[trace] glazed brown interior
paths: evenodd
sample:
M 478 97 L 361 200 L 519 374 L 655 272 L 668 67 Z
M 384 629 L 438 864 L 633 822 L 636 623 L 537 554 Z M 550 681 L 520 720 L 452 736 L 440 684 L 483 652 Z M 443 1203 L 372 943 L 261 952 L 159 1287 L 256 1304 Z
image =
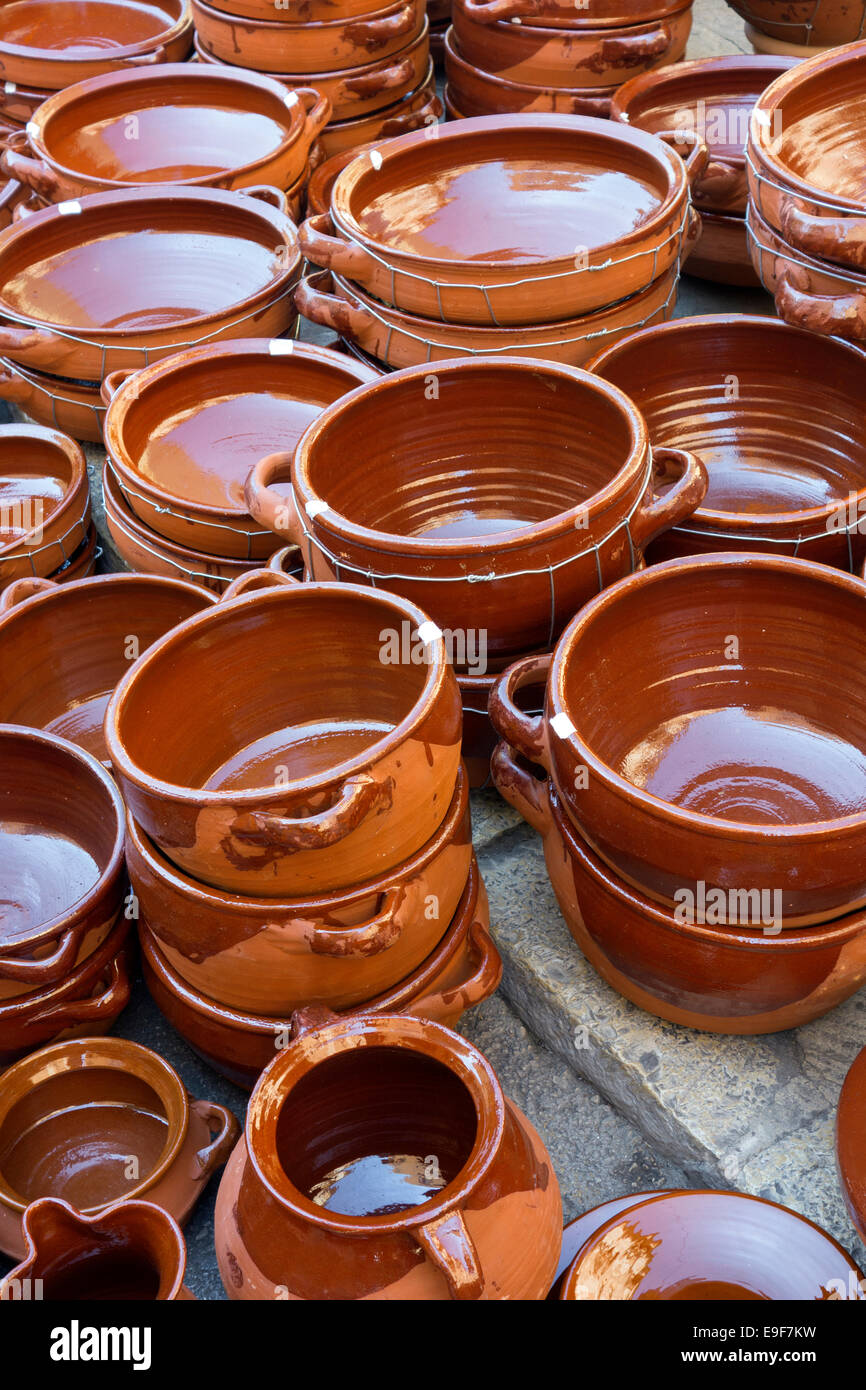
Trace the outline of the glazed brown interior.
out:
M 589 751 L 627 782 L 660 799 L 699 814 L 749 824 L 803 824 L 866 812 L 866 634 L 861 593 L 822 579 L 820 573 L 762 568 L 751 559 L 743 564 L 682 565 L 648 570 L 655 582 L 632 583 L 592 616 L 563 658 L 562 702 Z
M 59 51 L 67 58 L 106 57 L 106 50 L 147 43 L 175 25 L 182 12 L 182 0 L 159 0 L 159 4 L 149 3 L 115 3 L 111 0 L 76 0 L 75 4 L 56 5 L 50 0 L 19 0 L 0 6 L 0 42 L 21 49 Z
M 0 429 L 0 553 L 5 546 L 12 546 L 22 537 L 44 525 L 66 496 L 77 474 L 71 458 L 62 448 L 43 437 L 36 437 L 13 427 L 7 433 Z M 70 517 L 70 526 L 76 518 Z
M 292 1088 L 280 1110 L 276 1133 L 277 1159 L 290 1182 L 304 1196 L 335 1213 L 353 1216 L 386 1215 L 423 1204 L 456 1179 L 472 1153 L 478 1127 L 475 1104 L 463 1081 L 445 1065 L 416 1051 L 394 1047 L 380 1047 L 339 1052 L 312 1068 Z
M 689 65 L 674 65 L 666 70 L 663 80 L 655 75 L 643 88 L 628 95 L 627 100 L 616 103 L 627 113 L 630 123 L 648 131 L 695 130 L 707 144 L 713 156 L 742 159 L 748 136 L 751 111 L 764 88 L 789 65 L 786 59 L 771 59 L 735 61 L 736 66 L 700 64 L 689 72 Z
M 800 179 L 837 199 L 847 199 L 862 204 L 866 198 L 866 165 L 863 158 L 863 133 L 866 128 L 866 96 L 863 62 L 859 47 L 856 55 L 831 67 L 815 68 L 789 84 L 782 99 L 771 110 L 771 133 L 764 133 L 761 143 L 773 159 Z
M 47 1210 L 43 1205 L 35 1209 L 39 1214 L 33 1234 L 36 1245 L 36 1257 L 28 1276 L 42 1281 L 42 1296 L 45 1301 L 117 1301 L 150 1300 L 165 1296 L 174 1283 L 182 1252 L 167 1219 L 161 1219 L 159 1211 L 143 1212 L 138 1203 L 115 1211 L 106 1219 L 94 1225 L 86 1225 L 62 1210 Z

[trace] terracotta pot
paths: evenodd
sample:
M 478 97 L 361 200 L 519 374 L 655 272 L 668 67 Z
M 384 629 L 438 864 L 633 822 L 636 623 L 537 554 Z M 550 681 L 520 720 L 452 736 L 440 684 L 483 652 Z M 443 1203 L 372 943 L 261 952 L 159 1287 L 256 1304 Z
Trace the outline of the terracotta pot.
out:
M 50 202 L 144 184 L 203 185 L 234 189 L 265 184 L 288 190 L 303 177 L 312 144 L 330 116 L 330 104 L 309 88 L 287 96 L 284 86 L 257 74 L 184 63 L 102 76 L 55 94 L 28 123 L 29 150 L 5 152 L 2 167 Z
M 627 1210 L 655 1194 L 653 1191 L 628 1195 L 603 1203 L 579 1216 L 565 1226 L 555 1280 L 547 1296 L 547 1301 L 558 1301 L 570 1266 L 584 1243 L 611 1217 Z
M 98 537 L 96 527 L 92 525 L 85 540 L 65 564 L 51 574 L 50 579 L 59 584 L 66 584 L 82 578 L 86 578 L 95 573 L 96 564 L 103 551 L 98 544 Z
M 613 120 L 656 133 L 682 129 L 686 136 L 697 133 L 710 150 L 710 163 L 693 190 L 694 203 L 703 211 L 745 214 L 748 198 L 745 165 L 745 154 L 751 110 L 759 96 L 774 79 L 794 65 L 794 60 L 735 55 L 681 63 L 629 79 L 613 96 L 610 115 Z
M 21 423 L 0 425 L 0 591 L 20 577 L 49 575 L 71 557 L 89 534 L 91 521 L 90 504 L 85 458 L 77 443 L 59 430 Z
M 311 87 L 330 101 L 333 121 L 352 120 L 396 103 L 418 88 L 424 81 L 429 69 L 429 27 L 426 20 L 420 34 L 393 55 L 371 58 L 362 65 L 351 65 L 332 72 L 274 72 L 269 68 L 265 75 L 274 78 L 290 88 Z M 202 61 L 214 64 L 221 63 L 201 40 L 196 39 L 196 53 Z
M 786 25 L 783 37 L 773 37 L 762 30 L 772 27 L 762 19 L 759 27 L 746 21 L 744 28 L 746 39 L 750 42 L 755 53 L 806 59 L 837 45 L 837 40 L 832 40 L 826 43 L 819 43 L 815 40 L 810 42 L 808 29 L 802 29 L 792 24 L 790 28 Z M 855 19 L 858 32 L 853 35 L 854 40 L 862 37 L 862 16 Z M 803 41 L 789 41 L 795 36 Z
M 498 679 L 498 674 L 472 675 L 460 674 L 459 681 L 463 705 L 463 735 L 462 750 L 464 763 L 473 789 L 487 788 L 491 781 L 491 759 L 499 740 L 488 713 L 489 698 Z M 518 706 L 524 714 L 532 717 L 543 714 L 545 687 L 543 678 L 535 687 L 526 687 L 517 694 Z
M 203 882 L 249 896 L 304 897 L 345 888 L 397 867 L 428 842 L 447 814 L 457 776 L 460 742 L 460 696 L 442 637 L 427 631 L 425 614 L 404 599 L 351 585 L 299 585 L 288 582 L 192 618 L 145 652 L 116 690 L 106 713 L 106 743 L 130 813 L 172 862 Z M 389 635 L 413 648 L 420 661 L 392 659 Z M 196 691 L 193 738 L 178 711 L 189 706 L 192 681 Z
M 866 273 L 836 266 L 809 256 L 785 242 L 760 216 L 752 203 L 746 217 L 746 229 L 752 262 L 761 284 L 774 298 L 777 314 L 788 323 L 817 334 L 840 337 L 857 344 L 866 343 Z
M 427 75 L 420 86 L 392 105 L 353 120 L 333 121 L 322 133 L 316 145 L 324 157 L 330 158 L 348 152 L 355 152 L 361 146 L 427 127 L 436 125 L 444 114 L 443 104 L 437 96 L 433 63 L 430 59 Z
M 200 0 L 191 0 L 198 38 L 211 54 L 224 62 L 251 69 L 284 71 L 291 74 L 331 72 L 359 65 L 359 61 L 391 57 L 418 36 L 425 19 L 424 0 L 392 0 L 364 16 L 330 18 L 301 24 L 284 22 L 279 11 L 272 9 L 268 18 L 235 17 Z
M 338 894 L 307 900 L 244 898 L 210 889 L 176 870 L 130 819 L 127 849 L 130 876 L 141 917 L 169 968 L 200 993 L 237 1011 L 288 1018 L 296 1008 L 315 1003 L 345 1010 L 392 988 L 423 963 L 440 942 L 456 911 L 469 874 L 472 852 L 467 777 L 461 772 L 447 815 L 435 835 L 410 861 L 385 875 Z
M 571 318 L 638 292 L 678 261 L 689 226 L 688 179 L 681 159 L 657 138 L 592 118 L 535 114 L 474 119 L 448 124 L 432 138 L 420 130 L 387 143 L 379 169 L 365 156 L 347 166 L 332 190 L 331 219 L 311 218 L 301 228 L 301 245 L 308 260 L 355 283 L 388 305 L 443 322 L 511 325 Z M 615 209 L 602 193 L 609 169 L 616 169 L 620 190 Z M 692 175 L 700 171 L 701 149 L 695 146 Z M 402 212 L 411 187 L 411 220 Z M 516 224 L 521 230 L 519 251 L 513 249 Z
M 12 223 L 16 209 L 30 197 L 30 190 L 15 179 L 11 178 L 4 184 L 0 185 L 0 229 L 4 229 Z
M 578 366 L 584 365 L 603 343 L 614 342 L 637 327 L 663 322 L 674 314 L 679 270 L 675 264 L 644 290 L 619 303 L 567 321 L 503 328 L 459 324 L 451 325 L 403 313 L 381 303 L 341 278 L 323 270 L 301 280 L 295 292 L 295 305 L 304 318 L 344 334 L 367 353 L 395 368 L 462 357 L 516 355 Z
M 761 288 L 761 283 L 752 264 L 748 234 L 745 219 L 739 216 L 726 216 L 702 211 L 698 236 L 683 271 L 688 276 L 740 287 Z
M 324 159 L 312 172 L 307 192 L 307 215 L 318 215 L 329 211 L 331 190 L 340 172 L 359 155 L 376 148 L 379 143 L 374 140 L 341 151 Z
M 215 601 L 211 595 L 198 586 L 170 579 L 143 575 L 111 574 L 62 585 L 43 580 L 20 580 L 0 595 L 0 665 L 9 676 L 0 692 L 0 721 L 41 729 L 70 740 L 101 761 L 107 757 L 102 728 L 108 697 L 133 660 L 160 636 Z M 111 790 L 120 818 L 116 830 L 121 848 L 125 815 L 118 796 Z M 95 807 L 103 833 L 106 828 L 106 809 Z
M 281 573 L 294 577 L 306 579 L 303 563 L 299 548 L 294 546 L 287 546 L 275 551 L 269 559 L 267 567 Z
M 555 1268 L 561 1230 L 561 1201 L 550 1160 L 531 1124 L 503 1095 L 490 1063 L 470 1044 L 444 1027 L 390 1015 L 321 1022 L 312 1011 L 295 1018 L 296 1042 L 273 1060 L 250 1100 L 245 1132 L 221 1183 L 215 1220 L 217 1257 L 226 1292 L 234 1299 L 439 1300 L 543 1299 Z M 376 1169 L 366 1156 L 377 1154 Z
M 861 38 L 863 23 L 863 13 L 841 0 L 827 0 L 816 6 L 813 0 L 727 0 L 728 5 L 746 20 L 747 37 L 762 40 L 774 38 L 787 46 L 800 46 L 813 55 L 817 48 L 849 44 Z
M 8 120 L 17 122 L 24 126 L 40 105 L 53 94 L 49 89 L 36 89 L 19 86 L 16 82 L 0 82 L 0 113 Z
M 87 1038 L 50 1047 L 18 1063 L 4 1074 L 0 1108 L 0 1249 L 19 1259 L 26 1249 L 20 1220 L 27 1206 L 41 1196 L 68 1200 L 85 1216 L 103 1215 L 118 1199 L 145 1198 L 166 1211 L 183 1225 L 216 1169 L 226 1161 L 238 1138 L 239 1123 L 227 1108 L 208 1101 L 190 1099 L 177 1073 L 155 1051 L 121 1038 Z
M 588 86 L 583 88 L 560 85 L 535 85 L 491 72 L 468 61 L 460 51 L 453 26 L 444 37 L 444 55 L 448 97 L 460 118 L 485 116 L 496 113 L 553 112 L 608 118 L 611 98 L 617 87 Z
M 799 1214 L 768 1200 L 737 1192 L 700 1190 L 657 1193 L 611 1217 L 584 1245 L 567 1273 L 561 1295 L 562 1300 L 655 1300 L 726 1301 L 781 1300 L 822 1301 L 829 1297 L 866 1300 L 856 1284 L 863 1276 L 846 1251 L 822 1229 Z
M 215 0 L 211 0 L 212 8 L 234 17 L 246 17 L 258 21 L 277 18 L 282 24 L 303 28 L 309 24 L 365 17 L 382 9 L 382 0 L 304 0 L 297 4 L 292 0 Z
M 9 0 L 0 7 L 0 77 L 9 82 L 33 88 L 56 90 L 118 68 L 183 60 L 191 48 L 193 28 L 192 16 L 187 0 L 163 0 L 147 5 L 127 3 L 122 0 L 82 0 L 74 5 L 54 6 L 44 0 L 27 0 L 26 4 Z
M 373 1013 L 399 1013 L 456 1027 L 465 1012 L 491 996 L 501 982 L 502 962 L 489 932 L 489 912 L 486 893 L 475 861 L 452 923 L 433 952 L 418 968 L 392 988 L 344 1013 L 348 1017 Z M 169 964 L 149 929 L 141 928 L 143 970 L 148 989 L 167 1020 L 204 1060 L 238 1085 L 250 1089 L 277 1052 L 287 1045 L 291 1027 L 290 1019 L 235 1011 L 194 990 Z
M 589 0 L 577 7 L 574 0 L 463 0 L 463 7 L 466 14 L 479 24 L 493 25 L 505 20 L 531 20 L 534 26 L 554 29 L 575 30 L 610 27 L 618 29 L 665 18 L 682 8 L 683 0 Z
M 8 359 L 0 358 L 0 399 L 11 401 L 41 426 L 58 428 L 76 440 L 97 443 L 102 443 L 102 422 L 105 412 L 98 385 L 52 376 L 32 369 L 24 368 Z
M 196 343 L 245 334 L 276 338 L 294 325 L 290 294 L 302 268 L 296 230 L 283 209 L 285 195 L 269 189 L 235 192 L 194 187 L 161 192 L 145 188 L 91 195 L 77 203 L 47 208 L 6 230 L 0 249 L 0 352 L 21 364 L 57 375 L 93 381 L 120 367 L 135 367 Z
M 709 551 L 754 550 L 815 560 L 849 570 L 860 570 L 866 553 L 866 443 L 862 429 L 863 355 L 855 348 L 766 317 L 741 315 L 706 315 L 635 333 L 593 359 L 589 367 L 628 395 L 645 419 L 652 444 L 690 450 L 704 460 L 710 482 L 705 499 L 683 526 L 661 536 L 648 550 L 648 562 Z M 802 408 L 804 381 L 823 381 L 822 397 L 805 418 Z
M 862 1240 L 866 1240 L 866 1048 L 858 1054 L 848 1072 L 840 1095 L 836 1119 L 836 1152 L 840 1185 L 852 1221 Z
M 244 503 L 244 483 L 251 469 L 264 454 L 278 446 L 291 449 L 321 409 L 361 383 L 375 380 L 375 374 L 360 364 L 317 346 L 288 339 L 242 339 L 191 349 L 131 374 L 115 373 L 103 382 L 103 395 L 111 401 L 104 425 L 106 446 L 117 487 L 131 511 L 147 527 L 179 545 L 221 557 L 261 560 L 274 551 L 274 535 L 255 524 Z
M 491 699 L 490 714 L 501 738 L 552 773 L 567 811 L 593 849 L 623 877 L 673 909 L 701 901 L 702 885 L 725 896 L 764 892 L 786 928 L 828 920 L 866 904 L 862 837 L 866 829 L 866 713 L 863 706 L 862 582 L 824 565 L 769 555 L 731 553 L 676 560 L 648 567 L 587 604 L 568 627 L 549 666 L 545 719 L 528 721 L 513 705 L 512 691 L 539 678 L 539 658 L 515 664 L 502 678 Z M 641 653 L 651 653 L 652 680 L 641 675 Z M 751 906 L 734 896 L 735 911 Z
M 150 1202 L 122 1201 L 94 1216 L 83 1216 L 65 1201 L 43 1197 L 28 1206 L 21 1220 L 26 1246 L 25 1259 L 0 1282 L 0 1301 L 35 1300 L 50 1302 L 83 1301 L 194 1301 L 194 1297 L 183 1284 L 186 1265 L 186 1247 L 180 1228 L 170 1215 Z
M 631 571 L 651 538 L 691 512 L 705 493 L 704 468 L 689 455 L 659 451 L 652 463 L 643 420 L 622 394 L 577 369 L 526 357 L 455 359 L 437 364 L 433 394 L 427 366 L 408 368 L 355 391 L 325 411 L 303 436 L 294 455 L 272 455 L 256 467 L 246 488 L 251 513 L 300 545 L 313 579 L 347 579 L 389 588 L 420 604 L 447 634 L 455 667 L 466 669 L 481 651 L 487 660 L 549 647 L 578 607 L 605 585 Z M 654 495 L 654 480 L 667 466 L 676 480 L 664 499 Z M 271 485 L 288 479 L 291 464 L 294 502 L 290 509 Z M 503 401 L 507 400 L 508 452 L 502 452 Z M 539 448 L 546 454 L 543 484 L 536 486 Z M 348 446 L 356 463 L 350 474 L 343 464 Z M 574 420 L 582 420 L 580 449 L 575 447 Z M 378 433 L 381 419 L 389 420 L 388 434 Z

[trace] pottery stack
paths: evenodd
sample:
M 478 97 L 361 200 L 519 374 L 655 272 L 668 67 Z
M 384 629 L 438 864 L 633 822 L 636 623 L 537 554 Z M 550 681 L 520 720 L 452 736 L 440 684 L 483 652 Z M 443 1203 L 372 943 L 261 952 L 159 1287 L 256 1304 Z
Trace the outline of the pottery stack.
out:
M 0 604 L 5 591 L 18 580 L 50 578 L 67 581 L 91 574 L 96 552 L 96 533 L 92 523 L 88 478 L 84 454 L 76 442 L 58 430 L 25 424 L 0 425 Z
M 572 0 L 453 0 L 453 24 L 445 39 L 446 107 L 450 119 L 510 112 L 548 111 L 605 117 L 617 87 L 636 74 L 678 61 L 684 53 L 692 23 L 691 0 L 589 0 L 576 6 Z
M 430 51 L 437 69 L 441 70 L 445 55 L 445 41 L 448 30 L 451 26 L 452 12 L 452 0 L 427 0 L 426 9 L 430 35 Z
M 816 3 L 812 0 L 796 0 L 793 4 L 786 0 L 726 0 L 732 9 L 744 19 L 746 37 L 757 54 L 798 59 L 808 58 L 823 50 L 852 43 L 860 39 L 863 33 L 864 13 L 860 0 L 853 4 L 840 0 L 831 0 L 827 3 Z

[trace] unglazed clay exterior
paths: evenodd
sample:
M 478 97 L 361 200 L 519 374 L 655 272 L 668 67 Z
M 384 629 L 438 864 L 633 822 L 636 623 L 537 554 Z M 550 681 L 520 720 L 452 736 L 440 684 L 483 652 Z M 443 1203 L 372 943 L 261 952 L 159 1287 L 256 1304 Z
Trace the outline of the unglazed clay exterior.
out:
M 452 118 L 477 117 L 496 113 L 553 112 L 606 118 L 610 112 L 611 99 L 617 88 L 594 85 L 582 88 L 569 84 L 542 85 L 517 79 L 469 62 L 461 50 L 455 29 L 451 26 L 444 37 L 444 62 L 447 79 L 447 97 L 453 108 Z
M 301 25 L 283 20 L 283 11 L 273 9 L 268 18 L 235 17 L 201 0 L 191 0 L 198 40 L 215 57 L 223 62 L 245 68 L 297 74 L 331 72 L 357 65 L 360 56 L 369 60 L 391 57 L 419 35 L 425 21 L 424 0 L 396 0 L 380 5 L 364 16 L 311 21 Z

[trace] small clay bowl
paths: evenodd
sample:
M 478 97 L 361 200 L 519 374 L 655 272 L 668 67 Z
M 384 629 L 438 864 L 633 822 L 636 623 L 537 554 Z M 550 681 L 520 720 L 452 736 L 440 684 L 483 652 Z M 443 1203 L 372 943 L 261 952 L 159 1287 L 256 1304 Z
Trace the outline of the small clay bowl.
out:
M 388 139 L 419 129 L 425 129 L 438 123 L 444 114 L 444 107 L 437 94 L 433 62 L 432 58 L 419 86 L 391 104 L 360 117 L 332 121 L 320 135 L 316 149 L 326 159 L 350 151 L 356 151 L 363 145 Z
M 319 163 L 311 175 L 307 191 L 307 215 L 318 215 L 329 211 L 331 191 L 338 174 L 360 154 L 376 148 L 378 143 L 374 140 L 342 150 Z
M 776 311 L 785 322 L 817 334 L 840 337 L 857 345 L 866 343 L 866 273 L 832 264 L 808 255 L 785 242 L 780 235 L 763 220 L 752 202 L 747 213 L 746 228 L 752 262 L 762 287 L 774 297 Z
M 123 845 L 125 812 L 118 791 L 108 773 L 87 753 L 55 735 L 0 722 L 0 1000 L 34 991 L 64 979 L 107 935 L 121 907 L 125 885 Z M 37 668 L 18 665 L 3 653 L 4 697 L 14 694 L 20 682 L 38 681 Z M 52 653 L 42 650 L 43 659 L 63 663 L 62 638 Z
M 107 759 L 102 727 L 109 696 L 130 665 L 156 639 L 216 600 L 197 585 L 162 577 L 126 574 L 110 574 L 60 585 L 46 580 L 19 580 L 0 595 L 0 667 L 8 674 L 0 694 L 0 723 L 23 725 L 71 740 L 99 760 Z
M 862 1240 L 866 1241 L 866 1049 L 860 1052 L 848 1071 L 839 1099 L 836 1121 L 836 1154 L 840 1186 L 853 1224 Z
M 0 9 L 0 75 L 6 82 L 53 91 L 130 64 L 182 61 L 191 49 L 193 22 L 188 0 L 160 0 L 153 4 L 142 5 L 118 0 L 82 0 L 74 5 L 54 6 L 44 0 L 26 0 L 22 3 L 6 3 Z
M 0 358 L 0 399 L 10 401 L 42 427 L 58 428 L 75 440 L 102 444 L 102 423 L 106 408 L 100 394 L 98 383 L 88 383 L 57 377 L 21 366 L 8 359 Z
M 761 288 L 761 283 L 752 263 L 749 240 L 745 219 L 740 216 L 727 216 L 702 210 L 700 218 L 700 230 L 682 272 L 691 277 L 746 288 Z
M 703 460 L 709 477 L 707 496 L 683 526 L 668 532 L 649 548 L 647 562 L 712 551 L 751 550 L 793 555 L 858 572 L 866 555 L 866 528 L 858 525 L 866 511 L 866 444 L 861 405 L 866 384 L 866 360 L 857 348 L 762 316 L 710 315 L 684 319 L 635 333 L 594 358 L 588 367 L 628 394 L 646 421 L 652 444 L 690 450 Z M 803 394 L 816 379 L 825 383 L 820 398 L 804 418 Z M 859 523 L 851 529 L 849 514 Z
M 466 14 L 479 23 L 492 24 L 507 20 L 529 20 L 538 27 L 568 30 L 604 28 L 621 29 L 636 24 L 662 19 L 682 8 L 682 0 L 589 0 L 577 7 L 574 0 L 463 0 L 463 8 Z
M 348 1016 L 363 1013 L 403 1013 L 455 1027 L 465 1012 L 494 994 L 501 980 L 502 962 L 489 932 L 489 911 L 483 883 L 473 858 L 470 874 L 451 924 L 433 952 L 417 969 L 389 990 L 344 1012 Z M 169 964 L 152 935 L 143 925 L 140 930 L 143 971 L 147 987 L 165 1018 L 203 1059 L 233 1082 L 248 1089 L 289 1038 L 291 1020 L 233 1010 L 196 991 Z
M 131 1041 L 110 1037 L 66 1042 L 47 1048 L 17 1063 L 4 1074 L 0 1108 L 0 1249 L 20 1259 L 26 1248 L 20 1220 L 28 1204 L 41 1197 L 62 1198 L 86 1216 L 101 1214 L 119 1199 L 145 1198 L 166 1210 L 182 1226 L 215 1171 L 225 1162 L 238 1137 L 239 1125 L 229 1110 L 212 1102 L 190 1099 L 177 1073 L 155 1052 Z
M 612 99 L 616 86 L 579 88 L 569 85 L 541 86 L 507 77 L 469 62 L 460 50 L 453 25 L 444 36 L 444 58 L 448 97 L 460 118 L 523 112 L 551 112 L 608 118 Z M 473 13 L 480 7 L 474 6 Z
M 368 14 L 347 18 L 342 16 L 301 23 L 284 21 L 282 10 L 271 8 L 268 18 L 237 17 L 200 0 L 191 0 L 197 36 L 208 51 L 223 62 L 250 69 L 316 74 L 344 69 L 356 64 L 359 56 L 391 57 L 417 36 L 425 20 L 425 0 L 392 0 L 388 3 L 378 3 Z
M 85 456 L 76 442 L 58 430 L 35 425 L 15 423 L 0 425 L 0 591 L 20 577 L 49 575 L 72 556 L 89 534 L 91 519 Z
M 89 577 L 95 572 L 97 560 L 103 552 L 98 544 L 98 533 L 92 524 L 87 537 L 66 563 L 48 577 L 58 584 L 65 584 L 83 578 Z
M 569 1269 L 578 1252 L 586 1240 L 590 1238 L 602 1224 L 656 1194 L 648 1191 L 610 1200 L 584 1213 L 566 1225 L 563 1231 L 562 1245 L 555 1278 L 547 1297 L 548 1301 L 558 1301 Z
M 754 54 L 780 56 L 801 60 L 809 59 L 826 50 L 828 46 L 823 45 L 817 46 L 810 43 L 807 38 L 802 42 L 792 42 L 786 37 L 776 38 L 764 33 L 761 27 L 746 22 L 744 26 L 745 37 L 751 43 Z
M 803 50 L 803 56 L 813 55 L 817 49 L 849 44 L 862 38 L 863 17 L 856 8 L 849 5 L 846 0 L 826 0 L 817 7 L 812 0 L 727 0 L 731 7 L 747 21 L 746 30 L 750 40 L 776 39 L 785 46 L 797 46 Z
M 864 1277 L 845 1250 L 820 1227 L 789 1209 L 765 1199 L 737 1192 L 699 1190 L 658 1193 L 610 1218 L 583 1246 L 566 1275 L 561 1295 L 562 1300 L 748 1301 L 759 1300 L 823 1301 L 829 1297 L 860 1301 L 866 1298 L 858 1283 Z

